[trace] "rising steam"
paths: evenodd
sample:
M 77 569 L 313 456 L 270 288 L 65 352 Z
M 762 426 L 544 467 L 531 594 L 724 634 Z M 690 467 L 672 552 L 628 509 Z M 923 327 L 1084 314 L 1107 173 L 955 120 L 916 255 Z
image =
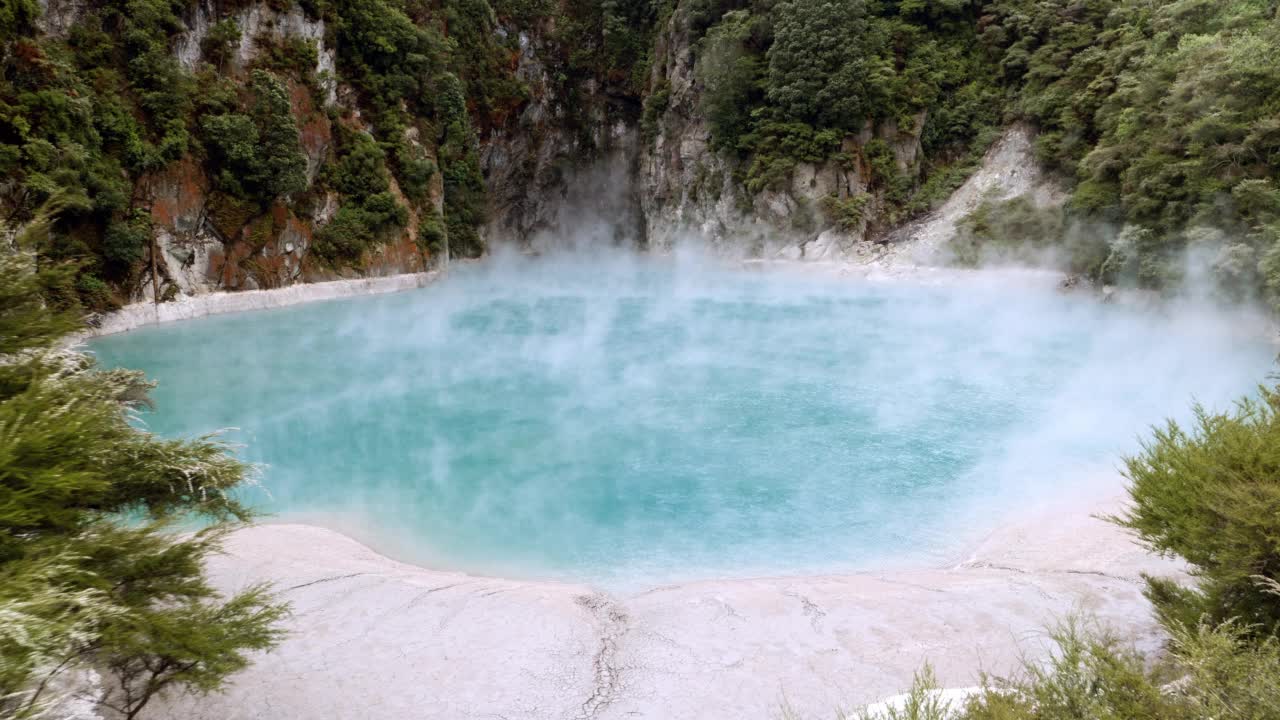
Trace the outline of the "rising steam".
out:
M 943 563 L 1016 508 L 1119 493 L 1118 457 L 1136 449 L 1143 431 L 1167 416 L 1184 417 L 1193 399 L 1220 408 L 1264 378 L 1274 357 L 1261 315 L 1200 304 L 1107 305 L 1086 294 L 1063 293 L 1043 274 L 1013 272 L 959 274 L 876 283 L 813 268 L 750 273 L 693 252 L 663 257 L 584 250 L 533 257 L 502 253 L 417 292 L 202 320 L 103 339 L 95 345 L 106 363 L 142 367 L 160 381 L 152 430 L 179 435 L 237 426 L 248 457 L 268 464 L 258 502 L 285 518 L 327 523 L 408 560 L 485 572 L 630 584 L 704 576 L 837 571 L 896 563 Z

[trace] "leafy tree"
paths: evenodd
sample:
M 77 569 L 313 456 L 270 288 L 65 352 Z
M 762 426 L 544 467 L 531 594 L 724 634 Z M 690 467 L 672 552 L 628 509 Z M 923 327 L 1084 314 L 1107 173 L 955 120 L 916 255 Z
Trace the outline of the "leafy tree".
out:
M 39 215 L 18 240 L 20 249 L 0 252 L 0 716 L 37 717 L 56 696 L 52 688 L 70 671 L 87 668 L 109 669 L 105 694 L 93 699 L 129 718 L 136 717 L 161 690 L 171 687 L 207 692 L 219 688 L 227 676 L 247 663 L 246 651 L 271 649 L 282 637 L 278 623 L 287 610 L 261 587 L 252 587 L 227 599 L 218 595 L 203 576 L 201 564 L 233 522 L 248 520 L 252 513 L 233 496 L 250 471 L 216 437 L 164 441 L 131 425 L 130 410 L 146 402 L 148 384 L 138 372 L 96 370 L 90 358 L 58 347 L 64 333 L 78 326 L 78 307 L 48 301 L 47 288 L 56 287 L 70 271 L 66 266 L 33 266 L 29 248 L 51 225 L 48 215 Z M 177 520 L 200 516 L 211 524 L 186 537 L 171 532 Z
M 698 45 L 698 76 L 703 83 L 702 107 L 712 131 L 712 146 L 722 152 L 737 152 L 744 160 L 739 176 L 748 194 L 787 187 L 796 164 L 838 161 L 871 171 L 867 178 L 878 198 L 877 223 L 895 223 L 931 208 L 970 173 L 995 135 L 1004 101 L 987 55 L 977 43 L 978 11 L 968 2 L 925 3 L 909 1 L 839 3 L 828 0 L 748 1 L 700 0 L 688 4 L 686 18 L 691 34 L 705 33 Z M 896 127 L 899 134 L 919 133 L 924 158 L 903 173 L 882 137 L 868 140 L 863 131 Z M 842 156 L 838 153 L 854 139 L 861 150 Z
M 376 125 L 384 128 L 403 124 L 403 103 L 410 109 L 422 108 L 431 101 L 433 90 L 428 83 L 443 68 L 445 43 L 435 28 L 429 25 L 416 25 L 398 3 L 382 0 L 336 0 L 330 7 L 334 22 L 339 68 L 353 85 L 360 90 Z
M 747 45 L 756 29 L 754 25 L 759 20 L 744 9 L 725 14 L 701 41 L 698 66 L 699 76 L 705 87 L 702 97 L 703 109 L 711 129 L 713 145 L 719 150 L 737 151 L 741 137 L 751 130 L 751 107 L 760 101 L 763 68 L 760 57 L 750 52 Z
M 36 0 L 3 0 L 0 4 L 0 43 L 7 42 L 17 35 L 28 34 L 34 27 L 36 20 L 41 14 L 40 4 Z
M 567 0 L 556 17 L 557 31 L 554 40 L 558 46 L 564 81 L 561 94 L 571 98 L 577 95 L 580 84 L 589 80 L 601 84 L 615 97 L 635 97 L 641 94 L 647 81 L 649 56 L 654 31 L 658 23 L 660 3 L 652 0 Z
M 451 74 L 445 74 L 439 80 L 441 91 L 438 97 L 438 114 L 443 125 L 439 148 L 439 155 L 443 178 L 445 200 L 444 213 L 445 231 L 449 240 L 450 252 L 456 257 L 479 257 L 485 249 L 477 229 L 485 217 L 486 189 L 480 167 L 476 139 L 466 112 L 465 97 L 459 80 Z
M 275 197 L 299 191 L 306 187 L 306 160 L 301 147 L 298 129 L 292 113 L 287 88 L 278 78 L 264 71 L 257 70 L 252 73 L 252 89 L 254 96 L 252 115 L 259 130 L 261 166 L 259 183 L 267 196 Z
M 860 130 L 865 118 L 875 115 L 877 75 L 893 71 L 883 66 L 885 38 L 876 30 L 865 1 L 839 2 L 832 0 L 788 0 L 779 4 L 775 12 L 774 42 L 768 50 L 767 99 L 790 120 L 849 131 Z
M 502 127 L 528 98 L 528 90 L 509 70 L 512 54 L 518 51 L 515 38 L 497 34 L 497 16 L 487 0 L 447 0 L 444 4 L 444 17 L 450 38 L 456 41 L 456 49 L 449 61 L 450 67 L 464 83 L 466 95 L 474 105 L 474 114 L 484 128 Z
M 1192 628 L 1204 618 L 1213 624 L 1235 619 L 1258 633 L 1280 635 L 1280 502 L 1280 392 L 1263 388 L 1257 398 L 1243 399 L 1232 413 L 1213 413 L 1196 406 L 1194 426 L 1187 430 L 1172 421 L 1158 430 L 1140 454 L 1125 461 L 1133 507 L 1116 519 L 1153 551 L 1185 559 L 1192 567 L 1197 586 L 1190 590 L 1168 580 L 1149 578 L 1147 592 L 1167 626 Z
M 384 238 L 389 232 L 402 228 L 408 220 L 408 213 L 390 191 L 390 182 L 383 150 L 368 133 L 342 129 L 339 135 L 339 161 L 330 168 L 326 181 L 344 197 L 344 203 L 335 216 L 317 235 L 316 251 L 329 262 L 356 262 L 362 252 Z
M 258 174 L 258 130 L 251 117 L 238 111 L 205 117 L 201 127 L 203 141 L 209 153 L 209 159 L 216 170 L 213 175 L 221 189 L 239 197 L 248 197 L 253 194 L 247 181 Z
M 143 259 L 145 250 L 150 245 L 153 232 L 149 216 L 142 212 L 137 212 L 131 218 L 110 224 L 103 238 L 102 255 L 108 266 L 116 266 L 126 270 Z
M 253 101 L 248 113 L 228 112 L 207 116 L 202 123 L 202 136 L 210 154 L 211 168 L 221 189 L 239 197 L 267 203 L 278 197 L 303 190 L 307 185 L 306 164 L 295 119 L 291 111 L 287 88 L 278 78 L 262 70 L 254 70 L 251 86 Z
M 223 69 L 234 54 L 242 38 L 242 33 L 236 21 L 228 18 L 219 21 L 210 28 L 201 45 L 201 49 L 205 59 L 219 69 Z
M 1071 204 L 1089 220 L 1128 225 L 1131 242 L 1122 242 L 1101 269 L 1123 268 L 1147 287 L 1167 287 L 1180 281 L 1174 258 L 1195 245 L 1204 246 L 1204 228 L 1223 230 L 1222 244 L 1208 253 L 1221 256 L 1219 278 L 1227 295 L 1244 299 L 1263 293 L 1275 223 L 1235 192 L 1237 187 L 1273 181 L 1280 157 L 1280 128 L 1274 117 L 1280 98 L 1280 37 L 1273 4 L 1256 0 L 1229 2 L 1189 0 L 1152 5 L 1138 0 L 996 0 L 988 6 L 981 39 L 993 53 L 1014 99 L 1013 110 L 1040 126 L 1037 150 L 1040 158 L 1076 185 Z

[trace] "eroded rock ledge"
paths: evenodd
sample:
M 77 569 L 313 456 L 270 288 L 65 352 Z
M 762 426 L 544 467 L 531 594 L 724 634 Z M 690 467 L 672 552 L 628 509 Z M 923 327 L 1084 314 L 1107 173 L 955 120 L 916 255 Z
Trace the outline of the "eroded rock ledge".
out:
M 412 273 L 293 285 L 280 288 L 234 292 L 211 292 L 193 296 L 185 296 L 176 301 L 157 304 L 147 301 L 130 304 L 118 311 L 102 316 L 96 325 L 90 328 L 84 335 L 91 337 L 120 333 L 146 326 L 221 314 L 277 308 L 303 303 L 366 295 L 396 292 L 422 287 L 438 278 L 438 271 Z

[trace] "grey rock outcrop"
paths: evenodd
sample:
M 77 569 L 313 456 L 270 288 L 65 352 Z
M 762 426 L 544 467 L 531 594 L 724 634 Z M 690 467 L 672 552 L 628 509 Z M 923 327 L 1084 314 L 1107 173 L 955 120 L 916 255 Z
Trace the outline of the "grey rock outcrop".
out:
M 277 42 L 287 39 L 300 39 L 314 43 L 317 51 L 316 77 L 324 92 L 326 104 L 336 103 L 336 51 L 325 43 L 326 27 L 323 19 L 308 17 L 298 3 L 291 3 L 285 11 L 278 10 L 263 1 L 251 3 L 237 10 L 231 17 L 239 27 L 241 34 L 239 44 L 231 61 L 237 68 L 244 69 L 259 55 L 264 42 Z M 184 67 L 190 71 L 197 68 L 202 59 L 204 42 L 217 19 L 217 9 L 211 0 L 199 0 L 189 10 L 184 20 L 188 29 L 176 39 L 173 52 Z M 63 0 L 45 0 L 50 3 Z
M 81 19 L 90 7 L 84 0 L 39 0 L 41 15 L 36 23 L 42 32 L 55 37 L 64 37 L 73 25 Z
M 634 125 L 626 120 L 627 112 L 594 81 L 586 80 L 575 95 L 580 101 L 570 109 L 542 58 L 546 51 L 541 33 L 520 33 L 516 78 L 528 87 L 531 99 L 508 128 L 494 129 L 481 145 L 481 163 L 489 190 L 489 219 L 481 233 L 488 244 L 513 243 L 523 248 L 544 249 L 557 245 L 608 244 L 638 245 L 644 239 L 634 168 L 639 143 Z
M 684 13 L 674 12 L 659 33 L 654 46 L 650 85 L 667 93 L 666 107 L 657 120 L 652 139 L 641 151 L 638 182 L 650 247 L 668 247 L 685 238 L 696 237 L 718 249 L 735 254 L 796 259 L 836 260 L 847 256 L 855 246 L 881 230 L 876 224 L 886 205 L 882 193 L 871 187 L 864 149 L 873 140 L 883 141 L 893 154 L 899 173 L 917 175 L 922 155 L 920 137 L 927 115 L 922 112 L 913 117 L 910 128 L 899 128 L 896 121 L 866 122 L 862 132 L 844 140 L 837 158 L 819 164 L 797 163 L 786 184 L 749 195 L 739 177 L 743 170 L 736 156 L 711 148 L 711 130 L 702 107 L 704 85 L 699 75 L 695 44 Z M 866 195 L 861 221 L 854 226 L 838 227 L 823 209 L 825 203 Z

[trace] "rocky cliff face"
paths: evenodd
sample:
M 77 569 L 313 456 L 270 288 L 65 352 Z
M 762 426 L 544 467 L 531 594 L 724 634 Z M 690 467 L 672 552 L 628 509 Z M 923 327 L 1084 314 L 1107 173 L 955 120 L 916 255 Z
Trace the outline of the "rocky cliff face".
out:
M 495 18 L 494 33 L 511 52 L 510 78 L 526 91 L 523 100 L 499 123 L 484 123 L 475 141 L 487 196 L 487 215 L 478 229 L 487 246 L 510 244 L 534 250 L 589 244 L 668 249 L 682 241 L 696 241 L 733 255 L 826 261 L 852 256 L 890 230 L 885 191 L 874 182 L 866 150 L 873 139 L 888 148 L 900 174 L 916 179 L 922 166 L 921 133 L 928 116 L 922 111 L 901 128 L 895 121 L 867 122 L 860 133 L 847 137 L 830 161 L 796 164 L 787 178 L 753 194 L 747 191 L 740 157 L 713 150 L 703 99 L 706 90 L 698 70 L 697 43 L 681 1 L 654 31 L 645 90 L 599 77 L 566 81 L 564 36 L 555 34 L 556 15 L 522 28 L 506 18 Z M 212 69 L 243 84 L 277 49 L 301 42 L 312 49 L 304 75 L 283 75 L 306 163 L 306 189 L 278 197 L 265 207 L 250 207 L 223 193 L 197 156 L 190 153 L 138 178 L 132 203 L 149 213 L 153 244 L 124 292 L 131 301 L 217 291 L 268 288 L 330 278 L 420 271 L 437 262 L 420 235 L 445 213 L 447 185 L 437 161 L 439 128 L 428 122 L 409 122 L 401 143 L 430 169 L 425 191 L 408 198 L 391 175 L 390 192 L 407 216 L 394 237 L 385 237 L 345 264 L 317 261 L 316 240 L 345 201 L 321 175 L 334 162 L 336 139 L 342 132 L 368 130 L 358 93 L 341 77 L 334 30 L 294 2 L 256 0 L 227 9 L 215 0 L 195 0 L 180 16 L 185 29 L 170 38 L 171 53 L 192 75 Z M 63 39 L 95 6 L 88 0 L 42 0 L 41 31 Z M 238 30 L 225 58 L 210 66 L 208 44 L 230 21 Z M 841 216 L 831 208 L 842 205 L 856 209 Z M 402 161 L 388 150 L 388 163 Z
M 654 136 L 641 155 L 638 182 L 642 188 L 643 206 L 649 243 L 655 247 L 670 247 L 686 235 L 701 237 L 714 246 L 733 246 L 756 251 L 769 244 L 773 234 L 767 223 L 758 222 L 749 210 L 750 202 L 734 178 L 738 163 L 710 150 L 710 128 L 699 106 L 702 88 L 696 75 L 690 32 L 680 13 L 674 13 L 666 26 L 661 28 L 655 43 L 650 80 L 651 87 L 665 87 L 670 94 L 666 110 L 659 118 Z
M 321 19 L 310 19 L 296 2 L 282 10 L 264 2 L 254 2 L 233 12 L 230 18 L 239 28 L 241 36 L 232 57 L 230 72 L 242 72 L 261 54 L 264 47 L 290 39 L 296 39 L 315 43 L 317 60 L 314 71 L 323 91 L 325 105 L 336 104 L 336 57 L 334 48 L 326 45 L 326 23 Z M 196 71 L 203 56 L 202 46 L 219 15 L 212 0 L 200 0 L 189 8 L 184 21 L 188 29 L 176 39 L 174 52 L 187 71 Z M 313 179 L 316 164 L 310 164 Z
M 486 150 L 488 177 L 496 201 L 488 235 L 491 242 L 516 241 L 543 245 L 556 239 L 624 238 L 653 249 L 667 249 L 684 240 L 693 240 L 729 254 L 819 260 L 837 259 L 853 253 L 855 246 L 887 230 L 880 216 L 885 203 L 883 193 L 871 188 L 864 148 L 873 138 L 886 142 L 901 173 L 917 175 L 921 159 L 920 136 L 927 114 L 915 115 L 911 127 L 899 128 L 894 120 L 867 124 L 859 135 L 846 139 L 837 158 L 820 164 L 799 163 L 785 186 L 749 194 L 740 179 L 740 160 L 711 149 L 711 134 L 702 105 L 703 81 L 698 77 L 695 44 L 686 15 L 678 6 L 657 34 L 651 56 L 649 91 L 665 93 L 665 108 L 646 131 L 589 107 L 586 123 L 604 153 L 587 154 L 557 124 L 545 100 L 529 105 L 516 131 L 497 138 Z M 859 222 L 838 227 L 822 208 L 828 198 L 843 201 L 860 196 L 868 198 Z M 545 80 L 547 69 L 537 61 L 536 44 L 521 42 L 530 51 L 521 58 L 520 71 L 535 84 Z
M 149 206 L 158 254 L 155 274 L 144 272 L 132 298 L 154 300 L 153 276 L 161 299 L 220 290 L 263 289 L 356 275 L 378 276 L 426 270 L 427 259 L 416 244 L 419 209 L 405 199 L 391 178 L 392 191 L 410 212 L 404 233 L 364 255 L 352 269 L 339 271 L 315 263 L 311 252 L 315 235 L 335 216 L 340 200 L 332 190 L 318 190 L 315 185 L 323 163 L 332 154 L 335 110 L 345 111 L 348 123 L 362 130 L 359 107 L 350 88 L 339 88 L 334 49 L 327 44 L 325 20 L 307 17 L 296 1 L 279 10 L 277 4 L 258 1 L 235 10 L 229 17 L 240 30 L 240 39 L 221 71 L 243 79 L 264 50 L 293 39 L 311 43 L 316 50 L 313 72 L 317 91 L 293 80 L 288 81 L 290 109 L 296 121 L 306 162 L 307 189 L 293 197 L 280 199 L 262 214 L 249 212 L 215 192 L 199 164 L 186 158 L 142 179 L 138 186 Z M 187 30 L 176 38 L 173 51 L 185 69 L 195 71 L 203 58 L 203 45 L 219 15 L 211 0 L 203 0 L 189 7 L 184 19 Z M 444 198 L 438 171 L 431 179 L 427 209 L 439 213 Z M 410 143 L 418 146 L 415 129 L 408 130 Z M 429 156 L 435 148 L 423 149 Z
M 480 140 L 480 159 L 488 193 L 488 217 L 480 232 L 487 245 L 513 244 L 530 250 L 585 243 L 635 246 L 644 244 L 645 228 L 637 169 L 641 149 L 632 109 L 588 80 L 575 91 L 576 106 L 562 96 L 545 55 L 550 55 L 544 33 L 500 26 L 499 32 L 517 34 L 520 48 L 512 75 L 529 89 L 529 100 L 508 125 L 491 129 Z M 333 193 L 311 194 L 272 207 L 267 217 L 239 218 L 212 204 L 210 183 L 196 163 L 183 160 L 145 179 L 160 260 L 157 273 L 161 298 L 223 290 L 267 288 L 334 277 L 335 273 L 308 260 L 314 235 L 334 217 L 340 199 Z M 243 76 L 266 46 L 294 39 L 315 43 L 318 52 L 314 72 L 322 90 L 322 99 L 295 83 L 291 84 L 291 100 L 307 159 L 308 182 L 315 183 L 318 171 L 332 149 L 334 109 L 360 124 L 360 107 L 353 91 L 337 82 L 335 55 L 323 20 L 308 18 L 296 2 L 281 10 L 260 0 L 240 8 L 230 16 L 240 30 L 241 38 L 224 71 Z M 424 270 L 431 262 L 416 246 L 420 211 L 399 192 L 392 178 L 393 191 L 411 211 L 404 235 L 368 254 L 359 265 L 361 274 L 381 275 Z M 211 0 L 200 0 L 183 17 L 188 30 L 177 38 L 173 51 L 185 68 L 194 72 L 203 60 L 202 47 L 219 15 Z M 427 212 L 441 213 L 445 198 L 439 171 L 431 179 Z M 53 24 L 59 28 L 75 22 L 75 6 L 67 0 L 46 0 L 69 6 L 54 8 Z M 418 141 L 417 127 L 408 129 L 408 141 L 434 161 L 435 147 Z M 151 275 L 145 272 L 133 298 L 152 299 Z
M 606 94 L 594 80 L 586 80 L 574 95 L 578 104 L 561 95 L 551 77 L 557 69 L 548 65 L 546 41 L 542 33 L 520 33 L 515 77 L 529 89 L 531 99 L 507 127 L 494 129 L 482 142 L 481 161 L 489 194 L 489 218 L 481 233 L 489 245 L 511 243 L 535 249 L 573 243 L 638 244 L 643 240 L 643 223 L 634 166 L 639 152 L 638 136 L 626 106 Z

